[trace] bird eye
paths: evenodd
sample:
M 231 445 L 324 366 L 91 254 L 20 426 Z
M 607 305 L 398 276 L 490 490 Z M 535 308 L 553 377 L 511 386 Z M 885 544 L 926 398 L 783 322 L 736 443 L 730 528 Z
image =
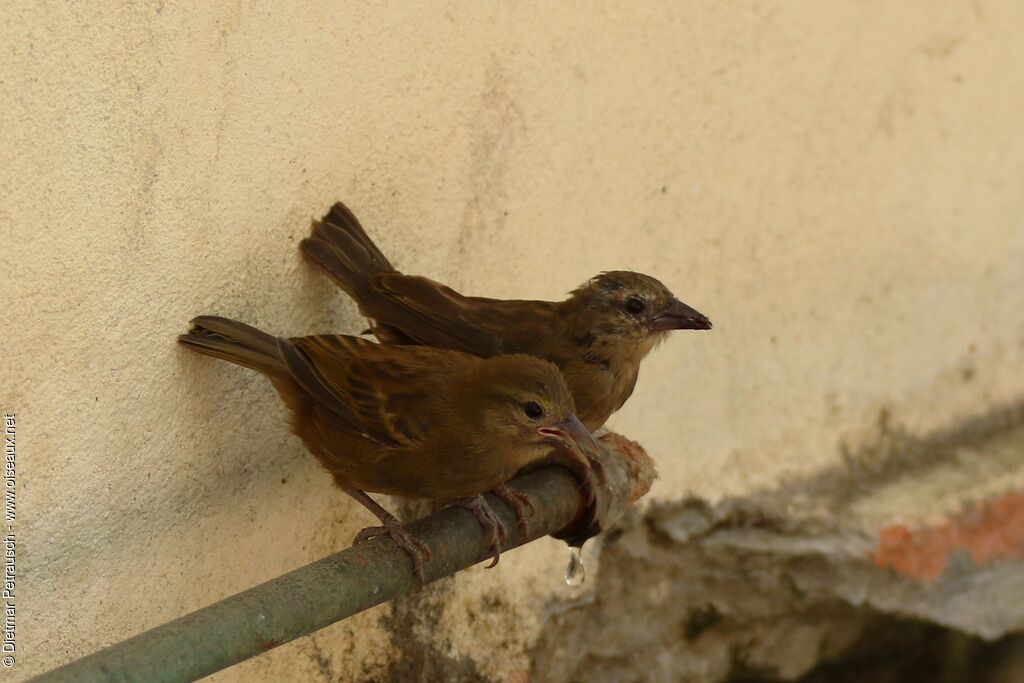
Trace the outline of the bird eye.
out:
M 542 407 L 537 403 L 533 401 L 529 401 L 522 406 L 525 415 L 532 420 L 540 419 L 544 414 Z
M 632 314 L 638 314 L 643 312 L 645 308 L 645 302 L 640 297 L 632 296 L 625 301 L 625 307 L 628 312 Z

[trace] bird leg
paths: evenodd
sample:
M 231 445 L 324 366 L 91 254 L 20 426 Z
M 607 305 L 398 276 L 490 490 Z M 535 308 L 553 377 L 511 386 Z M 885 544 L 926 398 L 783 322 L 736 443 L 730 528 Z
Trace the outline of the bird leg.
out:
M 408 532 L 396 518 L 361 490 L 347 487 L 343 487 L 344 491 L 373 513 L 381 521 L 382 526 L 369 527 L 362 529 L 356 536 L 352 544 L 357 544 L 375 536 L 387 534 L 406 552 L 412 562 L 415 575 L 419 581 L 421 589 L 425 584 L 424 562 L 429 561 L 431 554 L 429 547 L 425 543 Z
M 577 443 L 577 448 L 571 449 L 574 451 L 573 456 L 584 463 L 592 471 L 592 475 L 596 475 L 598 481 L 602 483 L 606 481 L 605 470 L 602 460 L 597 456 L 599 455 L 597 442 L 591 439 L 589 443 Z
M 598 481 L 602 482 L 602 483 L 606 481 L 605 469 L 602 461 L 588 453 L 585 453 L 589 468 L 596 476 Z
M 581 490 L 584 495 L 586 503 L 588 507 L 594 504 L 596 500 L 598 482 L 599 480 L 595 473 L 595 468 L 588 462 L 581 462 L 575 473 L 581 478 Z M 601 470 L 601 477 L 603 480 L 603 467 Z
M 523 541 L 529 538 L 529 527 L 527 519 L 527 510 L 531 517 L 535 511 L 535 507 L 532 500 L 528 495 L 510 487 L 506 484 L 502 484 L 491 491 L 515 512 L 516 516 L 517 525 L 521 532 L 523 537 Z
M 493 510 L 482 495 L 470 498 L 463 498 L 452 500 L 449 505 L 461 507 L 472 512 L 484 530 L 487 542 L 492 555 L 492 562 L 485 568 L 492 568 L 498 563 L 502 549 L 502 545 L 508 538 L 507 529 L 504 524 L 495 514 Z
M 605 481 L 605 472 L 603 464 L 598 455 L 599 447 L 586 427 L 573 414 L 568 418 L 552 426 L 541 427 L 538 432 L 544 435 L 544 442 L 554 446 L 558 455 L 554 461 L 567 467 L 581 479 L 583 492 L 588 506 L 592 505 L 596 497 L 596 485 Z
M 558 458 L 555 462 L 569 469 L 580 481 L 580 490 L 584 497 L 584 501 L 589 508 L 595 501 L 599 479 L 604 481 L 604 471 L 603 466 L 600 462 L 588 455 L 583 453 L 581 449 L 572 449 L 558 452 L 562 457 Z

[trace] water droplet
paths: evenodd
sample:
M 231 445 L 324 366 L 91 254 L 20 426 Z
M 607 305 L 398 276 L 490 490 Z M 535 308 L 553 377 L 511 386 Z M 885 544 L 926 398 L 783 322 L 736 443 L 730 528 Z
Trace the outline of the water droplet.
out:
M 570 548 L 570 556 L 565 575 L 565 581 L 568 586 L 577 587 L 584 583 L 586 572 L 581 557 L 581 549 L 574 546 Z

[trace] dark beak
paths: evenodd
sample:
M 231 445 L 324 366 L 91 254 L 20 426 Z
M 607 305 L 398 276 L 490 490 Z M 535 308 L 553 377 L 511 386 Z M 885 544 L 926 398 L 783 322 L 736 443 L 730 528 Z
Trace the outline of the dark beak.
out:
M 699 330 L 707 330 L 712 328 L 712 323 L 707 317 L 689 306 L 676 299 L 672 299 L 668 306 L 653 320 L 652 329 L 657 332 L 682 329 Z
M 542 427 L 537 430 L 544 438 L 544 442 L 561 449 L 578 450 L 597 456 L 598 447 L 591 434 L 575 415 L 571 415 L 565 420 L 549 427 Z

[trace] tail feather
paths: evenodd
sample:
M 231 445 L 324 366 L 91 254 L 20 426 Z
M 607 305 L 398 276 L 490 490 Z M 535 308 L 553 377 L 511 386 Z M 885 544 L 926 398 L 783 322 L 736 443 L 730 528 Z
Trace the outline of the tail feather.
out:
M 323 269 L 330 278 L 358 302 L 364 299 L 369 293 L 369 278 L 378 273 L 395 272 L 394 268 L 365 232 L 353 214 L 340 202 L 335 204 L 322 221 L 314 221 L 311 236 L 302 241 L 300 248 L 304 255 Z
M 368 292 L 368 278 L 373 273 L 364 267 L 369 263 L 365 253 L 357 243 L 352 242 L 347 251 L 338 248 L 331 242 L 316 236 L 318 232 L 314 229 L 314 236 L 304 239 L 299 245 L 304 256 L 315 263 L 340 287 L 347 293 L 358 301 Z
M 322 221 L 323 224 L 333 227 L 349 235 L 360 244 L 369 256 L 377 272 L 392 272 L 396 270 L 389 261 L 370 238 L 352 212 L 342 202 L 336 202 Z
M 192 327 L 189 332 L 178 337 L 179 342 L 199 353 L 224 360 L 259 371 L 272 377 L 284 374 L 286 370 L 279 353 L 276 338 L 251 326 L 225 318 L 213 316 L 200 316 L 191 321 Z

